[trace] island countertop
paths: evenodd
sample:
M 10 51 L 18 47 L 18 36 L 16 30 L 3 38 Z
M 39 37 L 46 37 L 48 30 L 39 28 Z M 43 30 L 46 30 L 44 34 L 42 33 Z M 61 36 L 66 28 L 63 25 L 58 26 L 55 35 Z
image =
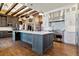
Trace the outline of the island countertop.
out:
M 42 35 L 47 34 L 54 33 L 54 32 L 42 31 L 30 31 L 20 30 L 16 30 L 13 32 L 20 32 L 33 34 L 37 34 Z

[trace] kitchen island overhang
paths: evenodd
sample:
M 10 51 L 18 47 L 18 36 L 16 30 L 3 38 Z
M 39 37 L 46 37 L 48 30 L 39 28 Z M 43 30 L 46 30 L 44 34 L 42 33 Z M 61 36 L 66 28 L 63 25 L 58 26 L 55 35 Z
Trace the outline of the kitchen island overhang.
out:
M 16 40 L 17 39 L 20 39 L 22 41 L 32 45 L 32 50 L 38 53 L 39 54 L 43 54 L 47 49 L 52 47 L 53 43 L 54 36 L 53 32 L 49 32 L 41 31 L 13 31 L 13 36 L 12 34 L 14 43 Z M 19 38 L 17 38 L 17 37 L 18 37 Z

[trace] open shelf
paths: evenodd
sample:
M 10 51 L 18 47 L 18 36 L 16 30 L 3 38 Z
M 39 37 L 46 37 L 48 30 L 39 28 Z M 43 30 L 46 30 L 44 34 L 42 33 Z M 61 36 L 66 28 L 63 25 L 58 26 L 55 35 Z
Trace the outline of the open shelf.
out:
M 62 20 L 55 20 L 49 21 L 49 23 L 54 22 L 60 22 L 64 21 L 64 19 Z

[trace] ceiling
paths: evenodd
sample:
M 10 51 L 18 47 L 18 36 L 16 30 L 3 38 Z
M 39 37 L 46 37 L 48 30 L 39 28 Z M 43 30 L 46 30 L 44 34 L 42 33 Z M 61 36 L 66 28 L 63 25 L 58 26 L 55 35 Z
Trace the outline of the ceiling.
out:
M 43 12 L 47 12 L 51 10 L 57 9 L 58 8 L 65 7 L 70 5 L 74 5 L 76 3 L 28 3 L 27 6 L 32 8 L 40 12 L 42 11 Z
M 65 7 L 66 6 L 76 4 L 74 3 L 0 3 L 0 14 L 3 14 L 12 16 L 16 16 L 17 17 L 21 16 L 34 15 L 32 16 L 37 15 L 38 15 L 40 11 L 41 12 L 45 12 L 56 9 L 61 7 Z
M 0 3 L 0 14 L 3 14 L 13 16 L 20 17 L 18 16 L 22 16 L 25 15 L 23 16 L 27 15 L 25 16 L 30 15 L 36 15 L 38 12 L 39 14 L 39 12 L 27 6 L 23 3 Z

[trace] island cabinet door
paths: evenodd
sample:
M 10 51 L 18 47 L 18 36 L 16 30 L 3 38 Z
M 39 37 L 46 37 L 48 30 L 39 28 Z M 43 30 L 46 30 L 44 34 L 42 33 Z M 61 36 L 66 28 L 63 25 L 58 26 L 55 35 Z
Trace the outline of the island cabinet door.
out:
M 35 34 L 34 33 L 33 38 L 32 50 L 38 53 L 39 54 L 43 54 L 43 36 Z
M 25 33 L 20 33 L 21 41 L 26 42 L 27 42 L 27 34 Z
M 49 35 L 47 34 L 45 35 L 43 35 L 43 51 L 46 51 L 49 46 Z
M 54 36 L 53 34 L 49 34 L 49 46 L 52 46 L 53 42 Z
M 33 35 L 31 34 L 25 33 L 21 33 L 21 40 L 27 43 L 32 44 Z
M 28 32 L 26 38 L 27 36 L 27 42 L 30 44 L 32 44 L 33 38 L 33 34 L 30 34 Z

